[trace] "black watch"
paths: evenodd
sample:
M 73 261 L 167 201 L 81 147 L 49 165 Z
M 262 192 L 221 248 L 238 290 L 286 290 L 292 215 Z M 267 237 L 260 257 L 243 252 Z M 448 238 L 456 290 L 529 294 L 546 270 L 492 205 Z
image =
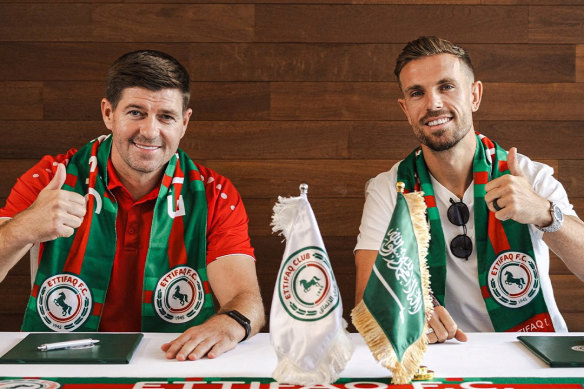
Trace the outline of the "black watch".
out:
M 249 336 L 251 332 L 251 327 L 250 320 L 245 316 L 236 310 L 232 310 L 230 311 L 224 312 L 222 313 L 227 315 L 233 319 L 244 328 L 245 332 L 245 336 L 239 341 L 241 342 L 247 339 Z

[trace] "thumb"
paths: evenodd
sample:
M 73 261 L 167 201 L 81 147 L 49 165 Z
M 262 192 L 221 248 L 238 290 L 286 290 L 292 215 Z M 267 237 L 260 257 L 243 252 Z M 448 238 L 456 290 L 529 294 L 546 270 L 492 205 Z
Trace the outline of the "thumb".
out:
M 466 334 L 461 329 L 457 329 L 457 330 L 455 334 L 455 339 L 461 342 L 466 342 L 468 339 Z
M 517 159 L 517 149 L 516 147 L 512 147 L 509 151 L 508 153 L 508 157 L 507 162 L 508 168 L 511 174 L 515 176 L 523 176 L 523 172 L 519 166 Z
M 61 188 L 65 182 L 66 178 L 66 169 L 64 165 L 63 164 L 59 164 L 55 173 L 55 175 L 53 178 L 45 188 L 46 189 L 53 190 L 57 190 L 61 189 Z

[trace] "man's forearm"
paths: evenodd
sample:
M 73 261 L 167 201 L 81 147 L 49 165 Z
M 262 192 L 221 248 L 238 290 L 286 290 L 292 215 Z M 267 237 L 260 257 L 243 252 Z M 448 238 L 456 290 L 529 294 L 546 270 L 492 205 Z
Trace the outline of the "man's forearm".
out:
M 562 259 L 570 271 L 571 271 L 584 282 L 584 222 L 576 217 L 572 216 L 565 216 L 563 224 L 561 229 L 552 233 L 544 233 L 543 239 L 553 252 Z
M 3 281 L 10 269 L 15 266 L 22 257 L 29 251 L 33 244 L 24 241 L 18 231 L 18 221 L 15 222 L 14 219 L 5 219 L 0 221 L 0 282 Z
M 251 330 L 249 335 L 250 337 L 258 333 L 265 324 L 265 313 L 261 295 L 257 292 L 244 292 L 237 295 L 232 300 L 225 304 L 219 309 L 218 314 L 220 314 L 232 310 L 236 310 L 245 316 L 250 320 Z

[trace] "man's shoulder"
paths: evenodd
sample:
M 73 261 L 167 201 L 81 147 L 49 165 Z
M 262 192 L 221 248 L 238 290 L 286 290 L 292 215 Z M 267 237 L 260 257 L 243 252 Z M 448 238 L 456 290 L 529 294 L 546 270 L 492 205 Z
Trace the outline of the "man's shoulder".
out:
M 367 182 L 367 188 L 374 187 L 385 187 L 389 185 L 394 188 L 397 180 L 397 173 L 401 160 L 392 166 L 389 170 L 381 172 Z

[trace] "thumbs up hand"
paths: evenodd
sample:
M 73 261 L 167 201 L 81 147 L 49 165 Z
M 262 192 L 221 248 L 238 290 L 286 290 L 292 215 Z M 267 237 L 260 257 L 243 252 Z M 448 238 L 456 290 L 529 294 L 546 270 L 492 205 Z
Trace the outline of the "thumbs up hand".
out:
M 46 187 L 41 190 L 36 199 L 28 208 L 15 216 L 20 226 L 22 226 L 21 231 L 28 237 L 30 242 L 41 242 L 53 240 L 60 237 L 68 237 L 72 235 L 75 229 L 79 227 L 82 223 L 86 212 L 86 200 L 82 195 L 61 189 L 65 182 L 66 178 L 66 170 L 64 164 L 59 164 L 53 178 Z
M 502 176 L 487 183 L 485 186 L 486 193 L 485 200 L 490 211 L 495 213 L 496 218 L 500 220 L 506 220 L 511 219 L 520 223 L 541 226 L 549 225 L 552 221 L 550 210 L 550 204 L 547 199 L 538 195 L 528 181 L 520 167 L 517 158 L 517 148 L 513 147 L 509 150 L 507 163 L 510 174 Z

